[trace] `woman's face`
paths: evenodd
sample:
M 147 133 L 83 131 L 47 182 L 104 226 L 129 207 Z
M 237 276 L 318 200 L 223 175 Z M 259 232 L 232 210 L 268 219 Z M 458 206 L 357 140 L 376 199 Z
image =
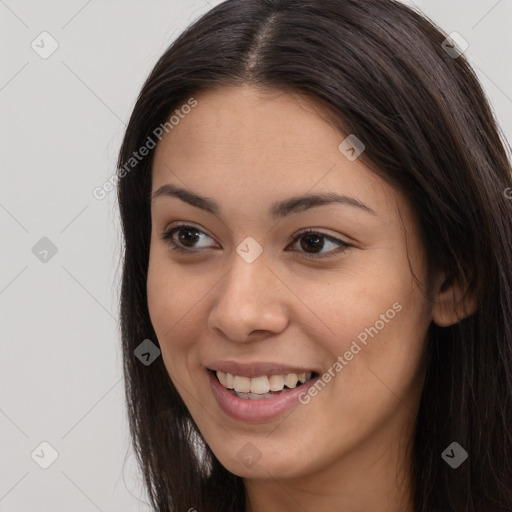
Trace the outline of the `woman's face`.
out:
M 377 466 L 383 471 L 398 459 L 417 410 L 424 376 L 423 357 L 427 329 L 432 318 L 432 304 L 423 295 L 410 271 L 420 280 L 425 277 L 426 265 L 417 222 L 406 199 L 360 162 L 355 152 L 338 148 L 345 138 L 318 114 L 319 105 L 304 97 L 283 93 L 263 93 L 251 86 L 216 89 L 196 96 L 197 104 L 161 139 L 154 158 L 152 194 L 162 191 L 151 201 L 152 229 L 147 291 L 150 315 L 169 375 L 212 451 L 229 471 L 250 479 L 290 479 L 344 471 L 368 476 Z M 301 200 L 302 195 L 333 194 L 346 197 L 337 201 Z M 253 398 L 235 396 L 225 385 L 254 393 Z M 309 372 L 318 376 L 296 388 L 294 383 Z M 189 196 L 165 193 L 165 185 L 185 190 Z M 280 389 L 285 381 L 292 389 L 264 395 L 270 386 Z M 222 385 L 211 370 L 223 370 Z M 162 234 L 184 224 L 166 240 Z M 192 200 L 194 194 L 209 201 Z M 173 250 L 172 241 L 183 250 Z

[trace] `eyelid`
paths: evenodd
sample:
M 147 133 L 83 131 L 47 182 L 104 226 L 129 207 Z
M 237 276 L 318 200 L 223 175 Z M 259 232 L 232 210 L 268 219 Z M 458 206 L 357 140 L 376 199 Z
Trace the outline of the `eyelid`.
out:
M 342 238 L 338 238 L 342 235 L 336 234 L 330 234 L 325 232 L 325 228 L 314 228 L 309 227 L 307 228 L 302 228 L 293 233 L 290 238 L 293 242 L 298 236 L 309 233 L 315 233 L 320 234 L 326 238 L 332 240 L 342 242 L 350 246 L 351 242 Z
M 192 222 L 178 221 L 174 222 L 172 222 L 165 227 L 163 231 L 163 235 L 164 234 L 168 232 L 172 229 L 180 227 L 192 227 L 206 234 L 211 238 L 215 238 L 208 234 L 208 231 L 206 230 L 202 227 Z
M 290 240 L 294 241 L 299 235 L 310 232 L 321 234 L 327 238 L 338 241 L 342 242 L 348 245 L 352 245 L 352 242 L 344 239 L 336 238 L 341 235 L 332 235 L 324 232 L 323 229 L 325 228 L 301 228 L 290 235 Z M 215 238 L 208 234 L 207 230 L 200 226 L 192 222 L 178 221 L 167 224 L 163 231 L 164 234 L 173 228 L 182 227 L 193 227 L 206 234 L 212 239 Z
M 336 237 L 323 232 L 322 228 L 313 228 L 309 227 L 298 230 L 290 236 L 290 241 L 287 247 L 291 244 L 296 244 L 299 240 L 301 236 L 306 235 L 310 233 L 319 235 L 332 243 L 337 244 L 339 248 L 329 251 L 325 254 L 319 253 L 309 253 L 301 251 L 290 251 L 297 252 L 303 255 L 306 259 L 315 260 L 334 257 L 339 254 L 344 252 L 355 245 L 342 239 Z M 166 226 L 161 237 L 170 246 L 173 251 L 193 255 L 205 249 L 211 249 L 210 247 L 204 248 L 185 248 L 174 242 L 173 237 L 175 232 L 179 231 L 179 229 L 188 227 L 193 228 L 213 239 L 204 229 L 199 227 L 191 222 L 177 221 Z
M 309 234 L 317 234 L 324 238 L 330 242 L 338 245 L 338 248 L 330 251 L 324 254 L 320 253 L 310 253 L 299 251 L 291 251 L 294 252 L 298 252 L 303 255 L 302 257 L 312 260 L 318 260 L 332 258 L 344 253 L 350 248 L 355 247 L 354 245 L 342 239 L 327 234 L 320 229 L 322 228 L 307 228 L 300 230 L 292 235 L 291 245 L 295 245 L 299 241 L 302 236 Z

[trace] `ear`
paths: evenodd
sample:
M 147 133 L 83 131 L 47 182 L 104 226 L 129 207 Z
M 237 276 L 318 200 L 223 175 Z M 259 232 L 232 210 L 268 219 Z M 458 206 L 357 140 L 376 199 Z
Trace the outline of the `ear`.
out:
M 434 305 L 432 313 L 432 321 L 437 325 L 441 327 L 447 327 L 455 324 L 474 313 L 477 309 L 478 305 L 476 296 L 472 290 L 469 290 L 469 284 L 463 284 L 455 281 L 451 278 L 447 279 L 444 273 L 443 273 L 437 283 L 434 292 Z

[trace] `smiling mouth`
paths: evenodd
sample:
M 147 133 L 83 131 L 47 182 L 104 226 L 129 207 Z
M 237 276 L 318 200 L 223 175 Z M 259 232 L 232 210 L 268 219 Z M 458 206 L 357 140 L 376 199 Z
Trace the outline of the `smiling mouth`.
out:
M 218 382 L 232 394 L 240 398 L 258 400 L 271 398 L 302 386 L 310 380 L 318 376 L 317 372 L 306 372 L 298 374 L 294 373 L 279 375 L 260 376 L 251 378 L 208 369 L 209 372 L 214 375 Z

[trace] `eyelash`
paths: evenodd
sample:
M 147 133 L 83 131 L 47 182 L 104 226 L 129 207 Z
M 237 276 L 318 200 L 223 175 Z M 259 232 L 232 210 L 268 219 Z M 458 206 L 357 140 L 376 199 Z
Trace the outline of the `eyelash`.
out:
M 297 234 L 293 240 L 292 245 L 296 243 L 302 236 L 310 234 L 315 234 L 331 242 L 339 244 L 340 246 L 338 250 L 333 250 L 334 254 L 323 255 L 319 255 L 303 252 L 305 257 L 311 259 L 317 259 L 331 257 L 345 252 L 348 248 L 353 246 L 343 241 L 327 235 L 309 228 Z M 163 233 L 161 237 L 170 247 L 174 251 L 180 253 L 185 253 L 189 254 L 198 252 L 197 250 L 184 248 L 176 243 L 173 239 L 173 234 L 182 229 L 188 228 L 195 231 L 206 234 L 201 230 L 194 226 L 185 224 L 181 224 L 167 230 Z

